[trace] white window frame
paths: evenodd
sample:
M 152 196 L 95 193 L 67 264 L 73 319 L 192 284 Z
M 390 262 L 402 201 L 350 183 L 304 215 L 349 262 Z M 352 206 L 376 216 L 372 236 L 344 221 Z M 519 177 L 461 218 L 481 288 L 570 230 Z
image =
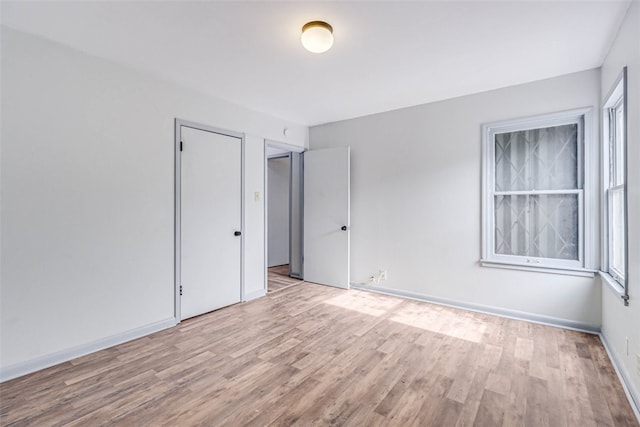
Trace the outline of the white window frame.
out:
M 610 286 L 619 293 L 625 304 L 628 305 L 628 269 L 629 265 L 628 254 L 628 214 L 627 177 L 627 136 L 628 124 L 626 67 L 624 67 L 602 105 L 602 136 L 601 140 L 602 172 L 602 188 L 601 199 L 602 205 L 601 216 L 602 220 L 601 253 L 601 275 Z M 612 223 L 610 219 L 612 215 L 612 193 L 617 190 L 623 190 L 624 207 L 623 216 L 625 235 L 624 240 L 625 274 L 615 269 L 611 264 L 613 246 L 610 240 Z M 611 145 L 616 143 L 611 138 L 612 131 L 610 110 L 614 110 L 621 105 L 623 109 L 623 127 L 622 138 L 623 164 L 619 165 L 615 156 L 611 156 Z M 622 183 L 614 181 L 613 174 L 617 172 L 618 168 L 622 168 Z
M 590 149 L 592 142 L 591 130 L 593 125 L 593 108 L 582 108 L 573 110 L 523 118 L 495 122 L 483 125 L 482 130 L 483 171 L 482 178 L 482 252 L 481 265 L 486 266 L 593 277 L 595 270 L 588 268 L 591 241 L 590 230 L 591 216 L 586 206 L 591 206 L 591 183 L 589 177 L 591 161 Z M 578 260 L 570 260 L 498 254 L 495 251 L 495 196 L 504 194 L 578 194 Z M 578 145 L 577 149 L 579 182 L 583 188 L 567 190 L 551 190 L 495 192 L 495 134 L 559 126 L 568 124 L 578 124 Z

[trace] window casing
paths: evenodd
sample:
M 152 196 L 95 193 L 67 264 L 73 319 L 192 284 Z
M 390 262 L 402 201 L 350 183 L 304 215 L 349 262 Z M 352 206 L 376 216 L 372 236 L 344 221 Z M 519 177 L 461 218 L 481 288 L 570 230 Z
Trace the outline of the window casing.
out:
M 590 109 L 572 111 L 488 124 L 483 126 L 483 249 L 482 264 L 490 266 L 506 266 L 555 272 L 585 272 L 585 154 L 588 132 L 584 131 L 590 124 Z
M 602 139 L 603 191 L 601 198 L 603 203 L 602 217 L 603 221 L 602 226 L 603 233 L 602 240 L 602 271 L 607 275 L 624 290 L 623 300 L 627 301 L 626 275 L 628 263 L 627 258 L 627 196 L 626 192 L 627 172 L 626 149 L 626 67 L 617 80 L 613 88 L 607 97 L 603 105 L 603 135 Z

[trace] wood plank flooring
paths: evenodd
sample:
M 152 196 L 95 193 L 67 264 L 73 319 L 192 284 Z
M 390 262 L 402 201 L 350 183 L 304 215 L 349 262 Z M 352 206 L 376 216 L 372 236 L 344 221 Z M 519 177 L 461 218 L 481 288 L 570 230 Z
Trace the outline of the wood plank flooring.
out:
M 268 292 L 273 292 L 280 291 L 289 287 L 300 284 L 304 281 L 289 276 L 289 265 L 282 265 L 280 266 L 270 267 L 268 270 Z
M 129 426 L 265 426 L 312 425 L 387 426 L 639 426 L 598 336 L 354 290 L 347 291 L 305 283 L 248 303 L 240 304 L 185 321 L 176 327 L 1 384 L 0 423 L 5 426 L 89 426 L 106 425 Z

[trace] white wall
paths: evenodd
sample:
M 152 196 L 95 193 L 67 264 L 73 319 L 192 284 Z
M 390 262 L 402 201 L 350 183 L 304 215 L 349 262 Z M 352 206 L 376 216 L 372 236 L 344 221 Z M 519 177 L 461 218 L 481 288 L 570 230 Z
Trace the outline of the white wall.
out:
M 176 117 L 247 134 L 245 158 L 245 291 L 248 298 L 264 294 L 264 138 L 301 146 L 306 145 L 306 128 L 171 84 L 135 70 L 73 50 L 64 46 L 3 27 L 2 31 L 1 228 L 1 339 L 0 364 L 3 376 L 28 366 L 35 368 L 44 360 L 51 362 L 75 350 L 90 348 L 92 344 L 158 325 L 166 325 L 174 316 L 173 258 L 174 254 L 174 121 Z M 281 137 L 284 127 L 289 129 L 288 138 Z M 260 192 L 260 201 L 253 200 L 255 191 Z
M 600 286 L 591 278 L 480 267 L 481 243 L 481 125 L 487 122 L 599 105 L 599 70 L 591 70 L 566 76 L 315 127 L 310 128 L 310 149 L 350 145 L 352 149 L 351 250 L 351 282 L 366 282 L 368 276 L 383 268 L 388 271 L 388 281 L 379 283 L 381 287 L 476 306 L 488 306 L 511 312 L 523 312 L 536 318 L 574 326 L 598 328 L 600 324 L 601 297 Z
M 289 157 L 282 157 L 267 160 L 267 179 L 268 195 L 267 210 L 268 225 L 267 229 L 268 237 L 268 267 L 289 264 L 289 186 L 290 176 Z
M 603 285 L 602 333 L 610 349 L 629 385 L 637 405 L 640 406 L 640 358 L 640 336 L 640 2 L 636 0 L 632 2 L 624 22 L 611 49 L 604 62 L 601 71 L 603 100 L 624 66 L 628 66 L 628 95 L 627 99 L 628 135 L 628 172 L 629 272 L 628 270 L 630 302 L 628 307 L 623 306 L 621 299 L 607 285 Z M 626 338 L 629 338 L 629 353 L 626 352 Z
M 267 286 L 265 279 L 265 198 L 264 166 L 265 146 L 264 138 L 245 134 L 245 177 L 245 188 L 244 239 L 244 275 L 245 299 L 250 300 L 265 295 Z M 258 201 L 254 195 L 258 192 Z

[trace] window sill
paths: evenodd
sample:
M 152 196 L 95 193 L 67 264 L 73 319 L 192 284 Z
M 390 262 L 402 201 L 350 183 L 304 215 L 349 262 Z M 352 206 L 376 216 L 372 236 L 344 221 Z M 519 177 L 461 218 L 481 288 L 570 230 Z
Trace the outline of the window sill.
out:
M 595 277 L 596 271 L 595 270 L 583 269 L 558 268 L 546 267 L 534 267 L 529 265 L 525 265 L 496 261 L 480 260 L 481 265 L 485 267 L 508 269 L 524 271 L 528 271 L 555 274 L 567 275 L 592 278 Z
M 610 291 L 621 299 L 621 302 L 625 302 L 622 299 L 624 295 L 624 289 L 612 276 L 605 272 L 599 270 L 599 274 L 603 282 Z

